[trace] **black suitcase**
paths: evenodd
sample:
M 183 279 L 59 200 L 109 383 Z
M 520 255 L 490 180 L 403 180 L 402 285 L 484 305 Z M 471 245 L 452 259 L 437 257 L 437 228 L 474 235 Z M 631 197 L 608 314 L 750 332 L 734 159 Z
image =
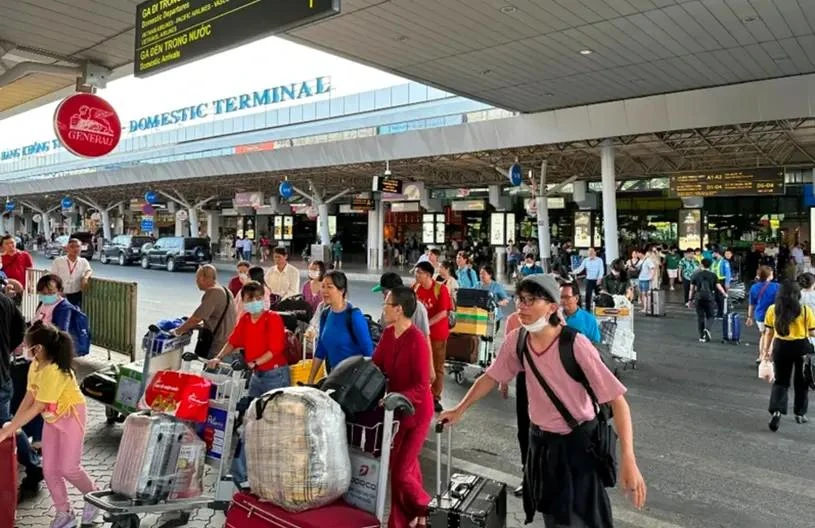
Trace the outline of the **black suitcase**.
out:
M 95 400 L 105 404 L 112 405 L 115 399 L 118 380 L 118 370 L 116 366 L 112 366 L 90 374 L 84 378 L 80 384 L 80 389 L 83 394 Z
M 387 380 L 379 368 L 369 359 L 362 356 L 354 356 L 343 360 L 340 364 L 333 368 L 320 385 L 321 389 L 329 393 L 332 398 L 341 406 L 346 415 L 351 416 L 361 412 L 373 409 L 384 396 Z
M 494 302 L 493 295 L 487 290 L 476 288 L 460 288 L 457 292 L 455 301 L 457 307 L 474 307 L 488 310 L 492 310 L 494 307 Z
M 505 528 L 507 512 L 507 493 L 506 484 L 474 475 L 459 473 L 451 474 L 452 427 L 448 427 L 447 477 L 445 489 L 443 487 L 441 465 L 441 443 L 444 424 L 439 422 L 436 426 L 436 468 L 437 490 L 428 507 L 428 526 L 435 528 L 457 527 L 462 528 Z

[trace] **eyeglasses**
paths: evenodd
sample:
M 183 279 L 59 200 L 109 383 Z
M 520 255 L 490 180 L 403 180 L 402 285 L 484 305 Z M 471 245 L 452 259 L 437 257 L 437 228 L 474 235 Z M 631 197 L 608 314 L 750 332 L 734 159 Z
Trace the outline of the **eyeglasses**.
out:
M 531 296 L 526 296 L 523 295 L 515 297 L 515 304 L 521 304 L 527 306 L 532 306 L 538 301 L 543 299 L 539 297 Z

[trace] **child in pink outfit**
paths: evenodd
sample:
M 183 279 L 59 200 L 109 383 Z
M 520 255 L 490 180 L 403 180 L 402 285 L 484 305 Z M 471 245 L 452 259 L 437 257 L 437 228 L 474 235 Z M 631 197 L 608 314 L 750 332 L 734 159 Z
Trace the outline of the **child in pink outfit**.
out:
M 73 342 L 69 334 L 41 321 L 36 321 L 27 332 L 25 342 L 29 355 L 34 357 L 29 373 L 27 393 L 13 419 L 0 430 L 0 442 L 12 436 L 15 432 L 40 414 L 45 421 L 42 440 L 42 470 L 57 513 L 50 528 L 74 528 L 78 525 L 68 497 L 67 482 L 84 494 L 95 490 L 96 486 L 81 465 L 86 421 L 86 406 L 71 367 L 74 355 Z M 81 519 L 82 525 L 92 525 L 99 511 L 86 503 Z

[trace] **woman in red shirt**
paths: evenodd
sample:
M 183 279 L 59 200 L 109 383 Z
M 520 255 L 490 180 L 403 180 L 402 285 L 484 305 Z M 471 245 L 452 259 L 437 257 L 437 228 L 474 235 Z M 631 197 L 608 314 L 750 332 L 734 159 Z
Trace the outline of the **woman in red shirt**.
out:
M 430 366 L 427 360 L 429 353 L 427 337 L 410 322 L 418 302 L 411 288 L 401 286 L 393 289 L 385 299 L 384 320 L 387 326 L 374 352 L 373 361 L 389 379 L 389 390 L 400 393 L 410 400 L 416 409 L 412 416 L 400 416 L 400 429 L 395 437 L 391 455 L 391 509 L 387 528 L 406 528 L 410 526 L 426 526 L 426 511 L 431 497 L 424 489 L 419 457 L 434 413 L 433 398 L 430 387 Z

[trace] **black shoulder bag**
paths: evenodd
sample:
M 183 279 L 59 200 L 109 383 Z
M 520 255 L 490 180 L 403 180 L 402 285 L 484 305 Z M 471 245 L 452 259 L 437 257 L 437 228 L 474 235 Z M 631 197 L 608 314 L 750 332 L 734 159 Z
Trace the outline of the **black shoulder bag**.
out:
M 226 296 L 226 305 L 216 325 L 212 331 L 203 326 L 198 329 L 197 341 L 194 352 L 198 357 L 205 359 L 210 359 L 210 352 L 214 339 L 215 334 L 217 333 L 231 304 L 230 300 L 231 296 L 230 292 L 224 287 L 222 288 Z
M 592 435 L 590 451 L 596 462 L 597 473 L 605 487 L 615 487 L 617 479 L 617 462 L 616 447 L 618 436 L 611 423 L 611 407 L 606 404 L 600 405 L 595 394 L 582 369 L 575 359 L 573 345 L 577 332 L 569 327 L 564 327 L 561 332 L 558 345 L 560 358 L 568 374 L 583 386 L 593 403 L 596 413 L 598 424 Z M 547 383 L 533 361 L 527 345 L 527 332 L 524 328 L 520 330 L 518 338 L 518 353 L 522 364 L 528 365 L 527 369 L 531 371 L 557 410 L 572 431 L 580 425 Z

